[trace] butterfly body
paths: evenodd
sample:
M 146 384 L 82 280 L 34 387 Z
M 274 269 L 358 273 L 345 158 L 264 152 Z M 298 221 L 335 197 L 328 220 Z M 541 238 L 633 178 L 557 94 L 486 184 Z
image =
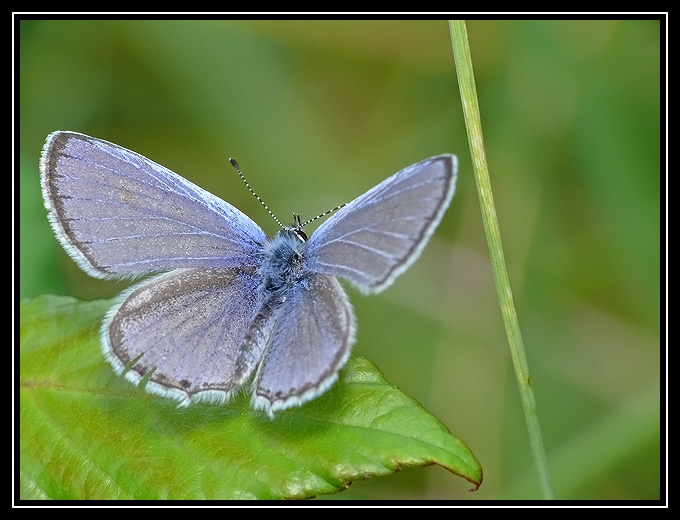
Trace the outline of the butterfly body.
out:
M 299 219 L 270 239 L 250 218 L 224 201 L 147 158 L 111 143 L 74 132 L 55 132 L 48 136 L 41 159 L 41 184 L 50 222 L 60 243 L 82 269 L 95 277 L 120 277 L 159 273 L 125 290 L 105 318 L 101 328 L 102 350 L 114 369 L 149 392 L 178 400 L 183 407 L 198 401 L 225 403 L 250 382 L 251 406 L 273 417 L 274 412 L 302 404 L 324 393 L 336 379 L 355 341 L 355 315 L 345 292 L 336 278 L 341 276 L 366 293 L 382 291 L 417 258 L 442 217 L 453 195 L 456 177 L 456 157 L 442 154 L 405 168 L 337 211 L 307 239 Z

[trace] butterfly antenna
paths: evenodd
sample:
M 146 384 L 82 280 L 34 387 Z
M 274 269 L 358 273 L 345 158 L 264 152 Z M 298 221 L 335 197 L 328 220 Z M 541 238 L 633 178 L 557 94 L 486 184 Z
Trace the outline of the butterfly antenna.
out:
M 334 212 L 337 211 L 347 205 L 347 203 L 344 203 L 332 209 L 326 211 L 320 214 L 315 217 L 308 220 L 299 225 L 300 229 L 301 228 L 307 225 L 316 220 Z M 299 221 L 299 215 L 298 217 L 298 223 Z
M 282 229 L 286 229 L 266 204 L 255 192 L 250 186 L 243 174 L 236 160 L 230 157 L 229 161 L 235 169 L 251 194 L 259 201 L 270 215 Z

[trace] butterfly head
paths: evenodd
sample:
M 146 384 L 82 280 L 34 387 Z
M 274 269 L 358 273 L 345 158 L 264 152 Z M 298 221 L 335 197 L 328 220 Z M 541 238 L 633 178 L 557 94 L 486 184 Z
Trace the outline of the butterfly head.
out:
M 290 226 L 284 228 L 284 231 L 288 234 L 296 238 L 303 243 L 308 240 L 307 234 L 303 232 L 302 228 L 307 223 L 301 223 L 299 214 L 295 213 L 293 215 L 293 224 Z

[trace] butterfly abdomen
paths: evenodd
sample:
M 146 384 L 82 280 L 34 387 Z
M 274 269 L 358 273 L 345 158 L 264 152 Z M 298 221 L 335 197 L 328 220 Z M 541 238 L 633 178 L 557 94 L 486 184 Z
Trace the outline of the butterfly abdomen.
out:
M 271 334 L 279 309 L 285 301 L 290 288 L 302 278 L 303 274 L 302 262 L 304 243 L 292 230 L 284 229 L 278 233 L 265 247 L 265 252 L 263 260 L 258 270 L 259 283 L 259 305 L 246 334 L 236 365 L 236 374 L 235 379 L 238 384 L 243 384 L 250 376 L 260 360 Z

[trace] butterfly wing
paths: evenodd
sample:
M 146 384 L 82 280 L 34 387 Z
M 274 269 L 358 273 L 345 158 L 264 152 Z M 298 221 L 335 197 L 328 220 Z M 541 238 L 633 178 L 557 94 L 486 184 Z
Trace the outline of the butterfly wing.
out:
M 345 364 L 354 341 L 355 321 L 353 310 L 343 289 L 334 277 L 310 273 L 294 285 L 281 308 L 268 345 L 254 380 L 252 403 L 253 408 L 263 410 L 270 416 L 276 411 L 303 404 L 321 394 L 336 380 L 338 371 Z
M 180 269 L 156 276 L 133 287 L 121 295 L 119 302 L 108 313 L 101 327 L 101 342 L 104 353 L 116 371 L 135 384 L 146 381 L 146 391 L 181 401 L 181 406 L 200 400 L 226 402 L 237 388 L 233 383 L 237 358 L 256 309 L 256 290 L 257 282 L 252 273 L 245 269 Z
M 74 132 L 55 132 L 48 136 L 41 159 L 41 181 L 44 200 L 54 232 L 66 250 L 84 271 L 96 277 L 137 274 L 148 271 L 180 268 L 233 267 L 252 265 L 266 238 L 264 232 L 247 216 L 227 203 L 169 170 L 136 153 L 111 143 Z
M 390 285 L 392 281 L 415 261 L 440 221 L 454 194 L 457 169 L 457 160 L 454 155 L 446 154 L 430 158 L 403 169 L 348 204 L 321 225 L 309 239 L 306 254 L 306 267 L 313 271 L 329 275 L 344 277 L 366 292 L 378 292 Z

